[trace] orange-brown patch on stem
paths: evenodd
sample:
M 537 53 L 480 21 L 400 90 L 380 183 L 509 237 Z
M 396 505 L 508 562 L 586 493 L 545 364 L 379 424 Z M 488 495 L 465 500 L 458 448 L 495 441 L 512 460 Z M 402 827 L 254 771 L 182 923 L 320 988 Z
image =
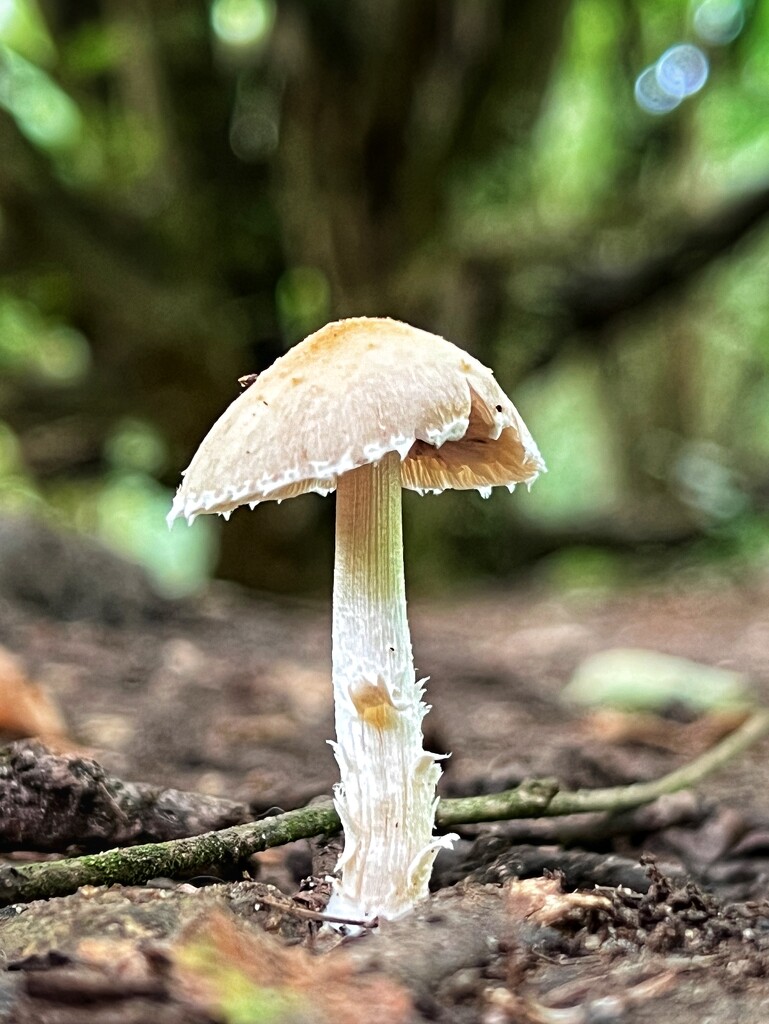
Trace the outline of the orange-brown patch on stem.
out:
M 394 727 L 397 719 L 397 713 L 384 681 L 380 678 L 374 683 L 367 680 L 362 680 L 350 687 L 350 697 L 356 710 L 364 722 L 379 730 L 386 730 Z

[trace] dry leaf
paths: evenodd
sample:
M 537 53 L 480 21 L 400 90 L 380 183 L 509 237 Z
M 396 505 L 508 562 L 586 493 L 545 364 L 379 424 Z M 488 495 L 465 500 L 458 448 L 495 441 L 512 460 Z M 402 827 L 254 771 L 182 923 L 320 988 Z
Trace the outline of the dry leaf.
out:
M 19 659 L 0 646 L 0 734 L 9 739 L 37 737 L 56 746 L 67 742 L 66 727 L 63 717 L 53 701 L 38 685 L 29 680 Z
M 602 709 L 590 715 L 584 720 L 583 728 L 590 737 L 609 743 L 636 743 L 691 756 L 697 756 L 739 727 L 749 717 L 745 709 L 726 709 L 706 714 L 692 722 L 682 723 L 652 713 L 638 712 L 626 712 L 610 709 Z
M 558 879 L 541 877 L 522 880 L 513 880 L 506 888 L 506 903 L 509 911 L 516 919 L 529 921 L 546 927 L 574 917 L 575 913 L 581 914 L 591 910 L 611 910 L 611 902 L 605 897 L 596 893 L 576 892 L 564 892 Z
M 358 1024 L 407 1024 L 413 1012 L 411 999 L 407 991 L 396 982 L 381 975 L 357 973 L 343 949 L 329 956 L 314 956 L 299 946 L 286 947 L 274 938 L 217 911 L 197 921 L 170 953 L 180 993 L 221 1016 L 229 1024 L 241 1024 L 249 1019 L 274 1024 Z

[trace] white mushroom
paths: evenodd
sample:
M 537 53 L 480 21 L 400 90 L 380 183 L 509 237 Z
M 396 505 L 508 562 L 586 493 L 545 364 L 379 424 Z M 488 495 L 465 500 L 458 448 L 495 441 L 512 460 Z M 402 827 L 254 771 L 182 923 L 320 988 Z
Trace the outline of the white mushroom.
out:
M 448 488 L 475 489 L 487 496 L 492 486 L 532 482 L 546 467 L 525 425 L 487 367 L 448 341 L 400 322 L 377 318 L 356 318 L 329 324 L 293 348 L 253 381 L 216 422 L 191 461 L 168 518 L 213 513 L 227 515 L 238 506 L 315 491 L 324 494 L 337 490 L 333 617 L 333 682 L 336 728 L 334 750 L 342 778 L 335 788 L 335 803 L 344 827 L 345 843 L 329 913 L 361 920 L 400 917 L 426 896 L 435 853 L 452 838 L 433 836 L 439 756 L 423 750 L 424 682 L 416 680 L 406 611 L 401 516 L 401 487 L 435 493 Z

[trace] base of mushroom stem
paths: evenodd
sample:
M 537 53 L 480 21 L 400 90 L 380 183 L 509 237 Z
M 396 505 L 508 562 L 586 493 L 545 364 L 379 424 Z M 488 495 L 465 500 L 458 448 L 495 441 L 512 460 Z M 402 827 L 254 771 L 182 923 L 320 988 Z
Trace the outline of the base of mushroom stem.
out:
M 367 931 L 375 930 L 378 926 L 380 918 L 366 916 L 359 905 L 348 899 L 342 894 L 333 891 L 331 897 L 323 913 L 325 920 L 324 927 L 347 936 L 355 936 Z M 327 920 L 332 917 L 336 920 Z
M 371 916 L 356 902 L 347 898 L 343 893 L 333 891 L 331 897 L 323 913 L 326 919 L 325 926 L 344 935 L 352 936 L 361 934 L 365 931 L 376 930 L 381 920 L 396 920 L 406 916 L 415 910 L 414 906 L 406 908 L 396 915 L 387 915 Z M 337 920 L 327 920 L 333 917 Z
M 419 908 L 430 897 L 425 883 L 422 895 L 413 900 L 404 900 L 396 910 L 372 912 L 357 900 L 350 897 L 341 890 L 341 880 L 335 879 L 332 894 L 324 912 L 324 916 L 338 918 L 337 922 L 327 922 L 329 927 L 347 935 L 356 935 L 366 931 L 375 930 L 381 920 L 395 921 L 407 916 Z M 423 852 L 423 856 L 429 859 L 430 866 L 441 849 L 450 849 L 460 836 L 454 833 L 448 833 L 441 836 L 434 836 L 429 846 Z M 428 878 L 431 871 L 431 866 L 428 870 Z

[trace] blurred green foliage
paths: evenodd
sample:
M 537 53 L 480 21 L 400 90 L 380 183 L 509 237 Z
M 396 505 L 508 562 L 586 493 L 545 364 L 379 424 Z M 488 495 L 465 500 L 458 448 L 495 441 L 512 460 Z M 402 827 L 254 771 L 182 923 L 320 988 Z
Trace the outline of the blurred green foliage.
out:
M 538 3 L 396 1 L 375 11 L 363 3 L 220 0 L 198 5 L 52 4 L 34 0 L 0 0 L 0 407 L 0 510 L 26 509 L 99 537 L 145 563 L 169 594 L 194 589 L 213 571 L 278 590 L 310 589 L 328 582 L 330 504 L 308 498 L 293 512 L 240 513 L 223 533 L 212 521 L 167 533 L 163 521 L 175 479 L 213 418 L 236 394 L 235 377 L 264 367 L 295 341 L 335 316 L 363 313 L 404 317 L 465 345 L 494 367 L 528 422 L 551 468 L 529 495 L 454 495 L 405 502 L 411 582 L 419 589 L 442 589 L 466 578 L 506 577 L 538 559 L 553 579 L 614 580 L 621 559 L 685 550 L 694 558 L 730 557 L 751 565 L 769 560 L 769 64 L 769 4 L 744 2 L 744 29 L 732 43 L 709 49 L 710 78 L 700 94 L 666 117 L 650 117 L 633 102 L 634 78 L 671 44 L 691 38 L 694 5 L 681 0 L 557 0 L 546 13 Z
M 307 997 L 291 988 L 288 984 L 279 987 L 258 984 L 244 972 L 242 963 L 236 962 L 227 950 L 221 950 L 210 940 L 192 940 L 176 954 L 183 967 L 195 972 L 195 976 L 204 980 L 207 997 L 224 1024 L 289 1024 L 293 1021 L 307 1020 L 311 1009 Z M 261 951 L 249 950 L 258 955 Z

